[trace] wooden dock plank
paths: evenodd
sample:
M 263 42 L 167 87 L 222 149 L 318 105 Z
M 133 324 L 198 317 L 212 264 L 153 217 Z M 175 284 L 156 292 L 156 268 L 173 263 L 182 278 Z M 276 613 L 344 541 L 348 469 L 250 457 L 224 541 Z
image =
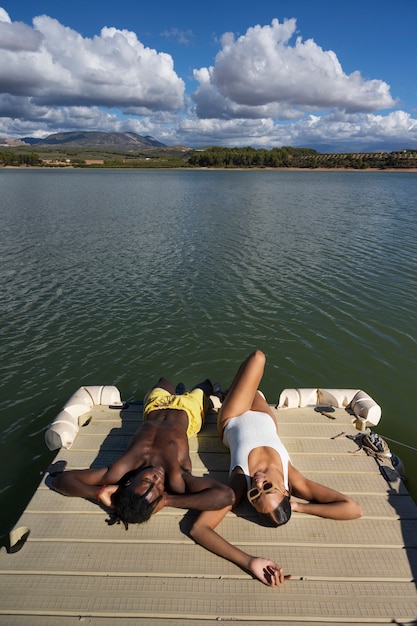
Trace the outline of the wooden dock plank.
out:
M 353 494 L 347 480 L 345 484 L 346 489 L 338 489 L 354 497 L 363 508 L 365 517 L 378 518 L 411 519 L 417 519 L 417 506 L 410 496 L 398 496 L 392 493 L 388 498 L 386 491 L 379 493 L 372 493 L 366 492 Z M 105 517 L 105 512 L 96 504 L 89 502 L 83 499 L 69 498 L 62 499 L 58 512 L 56 508 L 56 502 L 49 497 L 50 489 L 40 486 L 35 495 L 27 507 L 26 511 L 30 513 L 48 514 L 58 514 L 67 512 L 80 513 L 100 514 Z M 167 507 L 160 514 L 178 514 L 178 510 Z M 223 473 L 223 478 L 225 482 L 227 478 L 226 473 Z M 249 516 L 249 508 L 247 508 L 248 514 Z
M 325 526 L 321 523 L 321 519 L 302 515 L 294 516 L 291 522 L 278 530 L 265 527 L 257 523 L 256 515 L 238 517 L 232 513 L 227 515 L 221 526 L 221 533 L 230 541 L 254 544 L 254 533 L 258 544 L 308 544 L 333 545 L 362 545 L 366 537 L 366 546 L 378 546 L 417 547 L 417 534 L 415 534 L 415 519 L 405 519 L 398 525 L 398 518 L 384 519 L 370 519 L 364 518 L 348 522 L 329 520 Z M 106 513 L 95 507 L 101 515 L 70 515 L 66 512 L 57 512 L 53 515 L 49 514 L 26 513 L 21 519 L 22 524 L 31 529 L 31 540 L 54 541 L 106 540 L 119 542 L 148 541 L 154 539 L 156 533 L 166 542 L 179 542 L 190 541 L 180 527 L 180 523 L 186 512 L 180 513 L 175 509 L 171 509 L 171 514 L 161 515 L 140 526 L 132 525 L 127 532 L 122 525 L 109 526 L 105 523 Z M 191 520 L 196 517 L 190 515 Z
M 220 563 L 218 557 L 207 552 L 200 551 L 197 560 L 194 546 L 188 542 L 172 543 L 168 541 L 149 542 L 143 541 L 90 541 L 82 540 L 75 543 L 65 539 L 58 545 L 56 541 L 43 542 L 31 541 L 20 557 L 16 555 L 9 567 L 1 570 L 2 574 L 30 574 L 43 576 L 52 575 L 74 576 L 79 575 L 98 577 L 109 576 L 123 576 L 182 578 L 195 577 L 200 578 L 237 577 L 250 580 L 250 575 L 228 562 Z M 266 554 L 284 566 L 286 571 L 296 579 L 309 579 L 356 581 L 396 581 L 411 582 L 417 565 L 417 547 L 405 553 L 401 545 L 392 548 L 377 546 L 366 546 L 367 560 L 362 560 L 364 546 L 329 545 L 312 545 L 307 542 L 297 544 L 283 544 L 244 542 L 237 540 L 236 545 L 248 551 Z
M 152 625 L 153 620 L 174 617 L 186 624 L 208 619 L 253 622 L 255 615 L 256 623 L 303 620 L 307 614 L 310 621 L 341 623 L 371 620 L 383 623 L 392 623 L 399 619 L 403 623 L 411 623 L 415 618 L 417 595 L 410 597 L 404 594 L 404 584 L 392 582 L 359 583 L 334 582 L 311 580 L 295 581 L 282 587 L 278 592 L 259 585 L 253 594 L 253 581 L 240 579 L 180 578 L 101 577 L 98 584 L 96 578 L 80 575 L 72 577 L 64 576 L 41 576 L 35 582 L 33 577 L 9 575 L 2 592 L 7 598 L 7 610 L 12 614 L 42 614 L 52 616 L 84 616 L 120 618 L 132 617 Z M 0 612 L 5 602 L 0 598 Z M 26 594 L 20 593 L 23 587 Z
M 379 473 L 378 468 L 373 460 L 365 455 L 356 455 L 352 457 L 351 455 L 334 455 L 328 456 L 324 455 L 304 454 L 292 454 L 290 450 L 290 455 L 292 463 L 302 472 L 357 473 Z M 209 468 L 216 467 L 217 470 L 227 472 L 229 467 L 229 458 L 225 453 L 207 453 L 202 457 L 198 455 L 193 464 L 193 468 L 196 474 L 201 474 Z M 95 468 L 103 465 L 103 451 L 95 458 L 92 459 L 92 455 L 91 451 L 77 450 L 76 465 L 71 462 L 71 468 L 81 468 L 91 465 Z M 115 450 L 106 451 L 105 463 L 111 464 L 115 462 L 121 453 Z M 68 453 L 61 452 L 57 459 L 67 460 Z

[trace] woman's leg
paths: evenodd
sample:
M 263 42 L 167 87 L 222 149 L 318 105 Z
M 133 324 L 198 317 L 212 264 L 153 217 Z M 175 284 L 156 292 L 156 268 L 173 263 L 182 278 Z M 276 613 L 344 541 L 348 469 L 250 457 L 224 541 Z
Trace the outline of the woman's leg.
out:
M 258 392 L 257 392 L 254 399 L 253 403 L 250 410 L 266 413 L 270 415 L 274 421 L 278 430 L 278 426 L 275 414 L 268 403 L 262 395 Z
M 227 423 L 231 418 L 239 415 L 259 404 L 262 397 L 256 392 L 261 381 L 264 371 L 266 359 L 265 355 L 261 350 L 256 350 L 247 357 L 247 358 L 240 366 L 229 389 L 218 415 L 218 431 L 221 438 L 223 430 Z

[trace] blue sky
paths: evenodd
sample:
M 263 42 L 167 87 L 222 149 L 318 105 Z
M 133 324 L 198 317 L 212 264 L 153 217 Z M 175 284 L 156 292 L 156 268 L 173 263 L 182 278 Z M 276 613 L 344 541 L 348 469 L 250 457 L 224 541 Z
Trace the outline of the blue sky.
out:
M 154 137 L 168 145 L 202 146 L 207 145 L 274 147 L 285 145 L 314 148 L 322 152 L 369 151 L 417 148 L 417 38 L 415 34 L 417 19 L 416 0 L 349 0 L 261 0 L 213 0 L 209 3 L 127 0 L 119 3 L 91 0 L 52 1 L 0 0 L 0 137 L 46 136 L 50 133 L 77 130 L 127 131 Z

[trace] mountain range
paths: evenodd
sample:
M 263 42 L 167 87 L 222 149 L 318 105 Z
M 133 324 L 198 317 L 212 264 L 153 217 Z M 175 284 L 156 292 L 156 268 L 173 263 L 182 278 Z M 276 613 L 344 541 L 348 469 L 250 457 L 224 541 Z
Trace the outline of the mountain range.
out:
M 151 136 L 142 136 L 135 133 L 127 132 L 120 133 L 116 132 L 75 131 L 52 134 L 42 139 L 31 137 L 23 137 L 20 141 L 33 146 L 62 146 L 112 148 L 115 149 L 131 149 L 129 150 L 148 148 L 163 148 L 167 147 L 165 143 L 160 142 Z

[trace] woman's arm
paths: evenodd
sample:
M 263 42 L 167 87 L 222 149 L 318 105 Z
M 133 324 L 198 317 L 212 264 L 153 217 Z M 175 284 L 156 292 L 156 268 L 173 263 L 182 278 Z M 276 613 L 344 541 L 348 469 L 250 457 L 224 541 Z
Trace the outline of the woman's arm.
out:
M 229 506 L 217 511 L 206 511 L 200 514 L 193 526 L 190 532 L 192 538 L 198 543 L 208 550 L 234 563 L 238 566 L 250 572 L 263 583 L 270 586 L 275 586 L 284 582 L 284 576 L 282 568 L 270 560 L 260 557 L 255 557 L 246 553 L 228 542 L 213 529 L 221 522 L 232 507 Z
M 335 490 L 305 478 L 300 472 L 291 465 L 289 467 L 289 477 L 293 495 L 302 498 L 308 502 L 298 502 L 291 499 L 291 507 L 292 511 L 300 512 L 336 520 L 350 520 L 359 518 L 363 515 L 361 506 L 353 499 Z
M 246 553 L 230 543 L 226 540 L 214 530 L 227 514 L 233 507 L 231 504 L 219 510 L 215 511 L 204 511 L 197 519 L 190 532 L 193 539 L 198 543 L 208 550 L 250 572 L 263 583 L 270 586 L 275 586 L 281 584 L 284 580 L 283 570 L 271 560 L 260 557 L 255 557 Z M 230 485 L 235 497 L 236 504 L 244 499 L 246 492 L 246 480 L 243 474 L 239 470 L 235 470 L 230 477 Z

